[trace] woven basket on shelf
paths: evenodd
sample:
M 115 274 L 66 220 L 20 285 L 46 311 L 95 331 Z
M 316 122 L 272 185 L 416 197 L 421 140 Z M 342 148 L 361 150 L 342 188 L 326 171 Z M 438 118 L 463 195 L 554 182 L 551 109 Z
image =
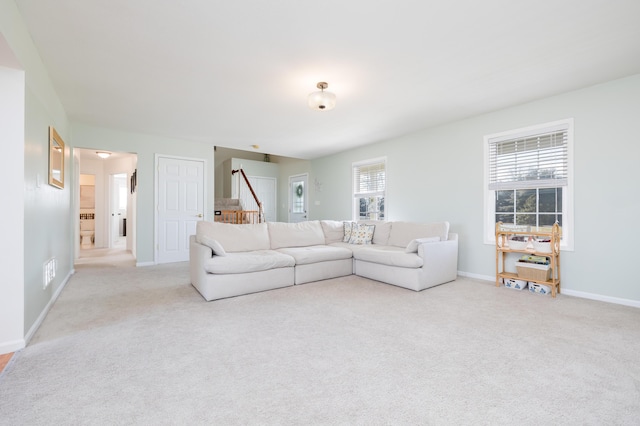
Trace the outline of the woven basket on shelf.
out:
M 528 263 L 519 262 L 515 264 L 518 273 L 518 277 L 527 280 L 546 281 L 550 279 L 552 270 L 549 265 L 530 264 Z

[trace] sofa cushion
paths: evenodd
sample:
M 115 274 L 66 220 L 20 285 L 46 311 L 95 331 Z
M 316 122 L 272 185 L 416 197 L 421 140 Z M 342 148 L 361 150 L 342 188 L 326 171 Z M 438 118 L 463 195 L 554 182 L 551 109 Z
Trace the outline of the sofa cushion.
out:
M 415 253 L 406 253 L 404 250 L 397 247 L 389 246 L 380 247 L 370 246 L 364 249 L 355 251 L 354 250 L 353 255 L 356 260 L 366 261 L 385 265 L 409 268 L 421 268 L 424 260 Z
M 343 224 L 343 237 L 342 242 L 348 243 L 351 237 L 353 229 L 353 226 L 357 223 L 348 221 L 344 221 Z
M 362 249 L 364 249 L 372 247 L 372 245 L 361 245 L 351 244 L 343 242 L 339 242 L 335 243 L 331 243 L 330 246 L 333 247 L 339 247 L 348 249 L 352 253 Z
M 321 245 L 325 244 L 325 238 L 320 221 L 308 221 L 296 223 L 272 222 L 267 223 L 270 241 L 270 249 L 277 249 L 287 247 L 301 247 L 315 245 Z
M 446 241 L 448 236 L 449 226 L 449 222 L 440 222 L 423 224 L 407 222 L 392 222 L 388 245 L 405 248 L 413 239 L 431 237 L 440 237 L 440 241 Z
M 270 248 L 269 239 L 269 235 L 266 223 L 254 224 L 232 224 L 203 221 L 198 221 L 196 227 L 196 241 L 201 243 L 203 236 L 207 236 L 218 241 L 227 253 L 252 251 L 259 250 L 266 250 Z
M 375 229 L 375 225 L 353 224 L 350 238 L 348 242 L 350 243 L 348 244 L 367 245 L 372 244 L 373 237 Z
M 427 243 L 438 242 L 440 241 L 440 237 L 429 237 L 427 238 L 420 238 L 412 240 L 409 243 L 405 249 L 405 252 L 410 253 L 417 253 L 418 249 L 418 246 L 423 243 Z
M 295 261 L 293 257 L 271 250 L 260 250 L 240 253 L 229 253 L 223 257 L 215 256 L 210 259 L 205 260 L 204 268 L 208 273 L 217 274 L 237 274 L 262 271 L 278 268 L 291 267 L 295 266 Z
M 344 226 L 343 221 L 325 220 L 320 221 L 324 235 L 325 239 L 325 244 L 328 244 L 343 241 L 344 235 Z
M 199 243 L 204 245 L 210 247 L 215 255 L 220 256 L 225 256 L 226 252 L 220 243 L 216 240 L 207 235 L 201 235 Z
M 391 230 L 392 222 L 390 222 L 379 220 L 363 220 L 358 222 L 360 224 L 375 225 L 375 229 L 373 237 L 373 244 L 380 245 L 388 245 L 388 241 Z
M 347 259 L 352 258 L 352 251 L 346 248 L 323 245 L 316 246 L 299 247 L 287 248 L 278 249 L 279 252 L 286 254 L 294 258 L 296 265 L 309 264 L 320 262 Z

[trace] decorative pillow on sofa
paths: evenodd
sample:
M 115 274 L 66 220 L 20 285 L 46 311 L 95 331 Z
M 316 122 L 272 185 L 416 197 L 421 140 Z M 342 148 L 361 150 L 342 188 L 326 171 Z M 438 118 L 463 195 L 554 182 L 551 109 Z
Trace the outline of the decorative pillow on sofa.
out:
M 220 243 L 216 240 L 210 237 L 205 235 L 201 235 L 198 242 L 206 246 L 210 247 L 215 255 L 220 256 L 225 256 L 226 252 Z
M 366 245 L 372 244 L 373 237 L 375 228 L 375 225 L 353 224 L 350 238 L 348 242 L 349 244 Z
M 351 237 L 354 226 L 358 225 L 354 222 L 344 221 L 343 224 L 344 236 L 342 241 L 348 243 Z
M 420 238 L 411 240 L 407 246 L 405 250 L 406 253 L 414 253 L 418 251 L 418 248 L 419 244 L 424 243 L 438 242 L 441 240 L 440 237 L 430 237 L 426 238 Z
M 376 226 L 372 243 L 380 245 L 387 245 L 389 238 L 391 232 L 392 222 L 390 222 L 379 220 L 359 220 L 358 224 L 372 225 Z

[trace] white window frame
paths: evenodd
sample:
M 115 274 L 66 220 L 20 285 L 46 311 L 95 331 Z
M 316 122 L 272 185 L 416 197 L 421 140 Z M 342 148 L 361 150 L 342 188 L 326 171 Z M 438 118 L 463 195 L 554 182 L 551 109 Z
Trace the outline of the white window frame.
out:
M 490 144 L 498 140 L 514 139 L 552 131 L 560 126 L 567 127 L 567 183 L 562 192 L 562 214 L 563 218 L 562 231 L 561 250 L 574 251 L 574 200 L 573 133 L 574 127 L 573 118 L 565 119 L 497 133 L 484 136 L 484 222 L 483 239 L 485 244 L 495 245 L 495 190 L 489 190 Z
M 388 185 L 387 158 L 385 156 L 356 162 L 352 162 L 352 180 L 351 178 L 352 186 L 352 220 L 356 221 L 361 220 L 360 217 L 359 212 L 360 206 L 355 200 L 367 195 L 383 195 L 385 203 L 384 210 L 384 221 L 386 221 L 388 209 L 387 202 L 386 189 Z M 385 187 L 383 191 L 372 193 L 356 193 L 356 179 L 355 172 L 356 168 L 368 165 L 379 164 L 384 164 L 385 176 Z

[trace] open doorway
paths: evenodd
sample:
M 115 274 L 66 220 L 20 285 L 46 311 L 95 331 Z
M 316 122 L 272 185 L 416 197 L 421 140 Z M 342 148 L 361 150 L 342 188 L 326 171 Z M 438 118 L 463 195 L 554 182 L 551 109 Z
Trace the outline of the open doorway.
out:
M 109 248 L 126 249 L 127 223 L 127 206 L 128 202 L 127 187 L 127 173 L 119 173 L 110 175 L 110 183 L 109 187 L 110 193 L 110 211 L 111 217 L 109 234 L 110 238 Z
M 78 209 L 76 232 L 76 254 L 74 264 L 79 265 L 109 263 L 115 259 L 122 265 L 133 266 L 136 262 L 135 238 L 137 192 L 132 177 L 136 175 L 137 155 L 132 153 L 109 152 L 106 158 L 100 157 L 95 149 L 74 148 L 74 161 L 76 165 L 74 177 L 78 185 L 75 198 Z

